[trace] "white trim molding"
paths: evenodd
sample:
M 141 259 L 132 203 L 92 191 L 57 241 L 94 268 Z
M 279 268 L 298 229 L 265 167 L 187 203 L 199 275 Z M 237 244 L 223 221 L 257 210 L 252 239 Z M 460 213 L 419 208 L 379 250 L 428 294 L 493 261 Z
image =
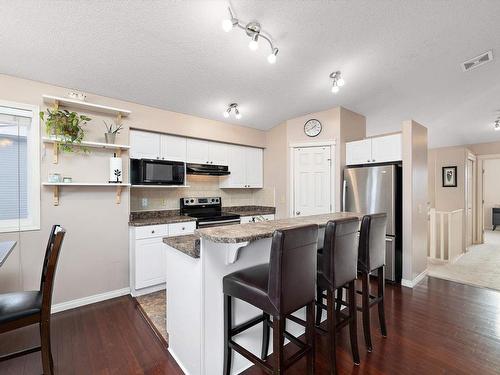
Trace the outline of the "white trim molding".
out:
M 114 298 L 130 294 L 130 287 L 119 289 L 107 292 L 89 296 L 73 300 L 52 305 L 51 313 L 55 313 L 72 309 L 95 303 Z
M 427 267 L 425 270 L 418 275 L 412 280 L 402 279 L 401 281 L 401 285 L 405 287 L 412 288 L 413 288 L 419 284 L 427 275 L 428 271 Z

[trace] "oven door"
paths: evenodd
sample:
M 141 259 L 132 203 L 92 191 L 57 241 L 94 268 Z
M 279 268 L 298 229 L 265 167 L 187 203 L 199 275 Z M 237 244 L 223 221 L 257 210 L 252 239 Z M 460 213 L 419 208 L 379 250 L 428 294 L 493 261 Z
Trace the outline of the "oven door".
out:
M 185 162 L 150 160 L 143 159 L 141 162 L 141 170 L 142 184 L 174 185 L 184 185 L 185 171 Z

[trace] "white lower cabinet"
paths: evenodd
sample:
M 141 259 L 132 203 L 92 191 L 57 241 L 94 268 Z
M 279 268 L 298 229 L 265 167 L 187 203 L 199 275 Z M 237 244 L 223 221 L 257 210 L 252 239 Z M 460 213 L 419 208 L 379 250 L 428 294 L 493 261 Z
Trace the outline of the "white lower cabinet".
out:
M 169 236 L 174 236 L 193 233 L 196 227 L 195 221 L 186 222 L 136 227 L 130 227 L 130 289 L 133 296 L 139 295 L 163 288 L 166 281 L 166 250 L 163 242 L 163 238 Z
M 274 220 L 275 216 L 272 214 L 268 214 L 264 215 L 246 216 L 244 216 L 240 217 L 241 224 L 247 223 L 258 222 L 263 221 Z
M 163 283 L 166 281 L 165 249 L 163 247 L 163 237 L 156 237 L 158 238 L 142 239 L 137 240 L 135 245 L 135 289 L 139 289 Z

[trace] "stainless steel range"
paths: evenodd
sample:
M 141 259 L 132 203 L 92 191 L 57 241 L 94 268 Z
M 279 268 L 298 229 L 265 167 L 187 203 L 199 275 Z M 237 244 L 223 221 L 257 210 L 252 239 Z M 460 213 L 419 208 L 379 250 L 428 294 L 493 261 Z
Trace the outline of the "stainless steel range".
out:
M 189 197 L 189 198 L 180 198 L 180 214 L 193 217 L 197 219 L 197 228 L 204 228 L 216 226 L 231 225 L 240 224 L 240 215 L 222 212 L 222 201 L 221 197 Z

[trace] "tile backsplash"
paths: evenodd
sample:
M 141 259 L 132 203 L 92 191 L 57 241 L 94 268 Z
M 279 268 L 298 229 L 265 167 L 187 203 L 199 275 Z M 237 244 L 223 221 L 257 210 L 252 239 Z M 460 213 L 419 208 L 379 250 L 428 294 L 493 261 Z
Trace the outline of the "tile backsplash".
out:
M 187 188 L 135 188 L 131 190 L 130 197 L 130 211 L 153 210 L 179 209 L 179 199 L 183 197 L 188 197 L 221 196 L 223 206 L 243 206 L 248 205 L 271 206 L 275 206 L 274 189 L 223 189 L 219 188 L 219 178 L 212 176 L 205 176 L 189 175 L 187 178 Z

